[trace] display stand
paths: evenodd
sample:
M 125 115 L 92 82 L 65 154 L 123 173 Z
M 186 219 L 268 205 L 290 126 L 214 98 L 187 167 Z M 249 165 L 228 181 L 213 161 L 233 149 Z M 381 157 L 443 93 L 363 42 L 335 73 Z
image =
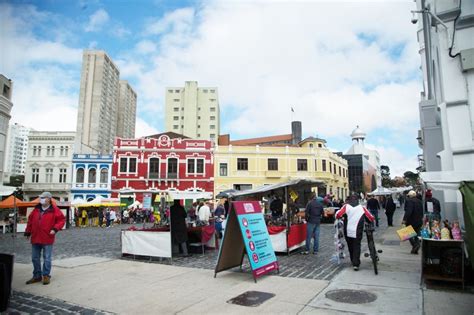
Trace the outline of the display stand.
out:
M 307 228 L 305 222 L 300 224 L 294 224 L 289 227 L 289 234 L 287 227 L 272 226 L 268 226 L 268 230 L 274 251 L 276 252 L 289 254 L 290 252 L 299 248 L 305 246 L 306 240 L 306 232 Z
M 136 255 L 154 257 L 172 258 L 171 231 L 133 231 L 121 230 L 121 242 L 122 254 Z
M 465 257 L 464 240 L 444 240 L 422 239 L 422 264 L 421 281 L 428 280 L 455 282 L 460 282 L 462 285 L 463 290 L 464 288 L 465 277 L 464 274 L 464 263 Z M 441 266 L 441 261 L 443 258 L 443 254 L 449 249 L 459 249 L 461 253 L 460 254 L 461 261 L 459 266 L 450 266 L 454 268 L 461 268 L 460 273 L 450 275 L 448 274 L 443 274 Z

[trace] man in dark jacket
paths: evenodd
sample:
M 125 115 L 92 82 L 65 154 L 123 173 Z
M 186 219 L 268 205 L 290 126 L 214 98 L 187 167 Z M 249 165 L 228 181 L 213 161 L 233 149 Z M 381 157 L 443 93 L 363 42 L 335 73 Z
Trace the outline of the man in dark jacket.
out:
M 432 192 L 431 190 L 427 190 L 425 194 L 425 209 L 431 220 L 437 220 L 441 222 L 441 214 L 440 216 L 441 209 L 439 200 L 435 198 L 432 196 Z
M 31 284 L 42 281 L 44 285 L 50 284 L 52 259 L 52 249 L 56 233 L 62 229 L 65 223 L 65 218 L 63 214 L 57 206 L 52 204 L 52 195 L 48 192 L 43 192 L 40 196 L 40 204 L 36 206 L 29 216 L 26 230 L 25 231 L 25 236 L 31 239 L 32 249 L 33 277 L 25 283 L 27 284 Z M 43 252 L 43 268 L 41 268 L 41 252 Z
M 385 211 L 387 218 L 388 226 L 393 226 L 393 215 L 396 209 L 396 205 L 393 200 L 392 196 L 389 196 L 387 199 L 385 206 Z
M 313 254 L 317 254 L 319 249 L 319 237 L 321 216 L 323 211 L 323 207 L 322 202 L 318 200 L 314 194 L 309 202 L 306 207 L 305 214 L 305 218 L 307 222 L 307 226 L 306 247 L 302 254 L 309 254 L 311 241 L 314 237 Z
M 416 197 L 416 192 L 412 190 L 408 193 L 407 198 L 405 202 L 405 212 L 403 220 L 401 225 L 411 225 L 417 234 L 419 234 L 423 219 L 423 208 L 422 201 Z M 409 239 L 410 242 L 412 246 L 411 254 L 417 254 L 420 247 L 418 236 L 416 236 Z
M 378 228 L 379 224 L 379 218 L 378 214 L 380 207 L 379 201 L 373 196 L 371 196 L 369 200 L 367 202 L 367 208 L 370 212 L 375 218 L 376 225 Z
M 277 197 L 271 202 L 270 207 L 271 213 L 273 218 L 277 218 L 282 216 L 283 207 L 283 203 L 279 196 L 275 196 Z
M 186 212 L 183 206 L 181 206 L 180 201 L 175 199 L 173 205 L 170 209 L 171 227 L 171 232 L 172 240 L 173 244 L 178 245 L 181 247 L 183 255 L 186 256 L 188 255 L 187 246 L 187 239 L 188 241 L 187 232 L 186 222 L 185 220 L 187 216 Z

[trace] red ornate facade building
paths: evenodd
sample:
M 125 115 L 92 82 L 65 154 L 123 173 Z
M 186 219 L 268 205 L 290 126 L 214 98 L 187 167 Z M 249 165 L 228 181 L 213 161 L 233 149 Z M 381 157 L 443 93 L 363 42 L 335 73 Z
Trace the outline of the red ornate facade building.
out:
M 168 132 L 138 139 L 128 139 L 116 138 L 114 145 L 112 173 L 112 197 L 129 198 L 143 202 L 143 193 L 157 194 L 171 189 L 180 191 L 197 190 L 214 193 L 214 165 L 211 140 L 194 140 L 178 134 Z

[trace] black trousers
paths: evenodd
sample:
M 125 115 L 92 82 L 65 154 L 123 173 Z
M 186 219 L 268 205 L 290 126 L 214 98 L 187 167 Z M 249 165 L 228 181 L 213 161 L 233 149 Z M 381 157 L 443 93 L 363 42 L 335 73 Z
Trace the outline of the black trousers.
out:
M 346 241 L 348 246 L 351 261 L 353 266 L 357 266 L 357 268 L 360 264 L 361 244 L 361 242 L 362 238 L 354 238 L 346 237 Z
M 386 211 L 387 220 L 388 226 L 393 226 L 393 218 L 394 212 L 392 211 Z
M 421 226 L 414 226 L 412 225 L 413 228 L 417 234 L 418 235 L 409 239 L 410 243 L 412 246 L 412 248 L 414 248 L 419 245 L 419 240 L 418 236 L 420 232 Z

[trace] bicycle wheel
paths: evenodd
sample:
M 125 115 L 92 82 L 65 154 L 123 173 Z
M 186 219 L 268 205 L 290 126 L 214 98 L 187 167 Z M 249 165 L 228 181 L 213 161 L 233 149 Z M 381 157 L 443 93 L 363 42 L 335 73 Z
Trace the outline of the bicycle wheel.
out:
M 374 269 L 374 272 L 377 276 L 378 272 L 377 265 L 378 256 L 377 258 L 377 253 L 372 235 L 371 235 L 368 241 L 369 250 L 370 254 Z

